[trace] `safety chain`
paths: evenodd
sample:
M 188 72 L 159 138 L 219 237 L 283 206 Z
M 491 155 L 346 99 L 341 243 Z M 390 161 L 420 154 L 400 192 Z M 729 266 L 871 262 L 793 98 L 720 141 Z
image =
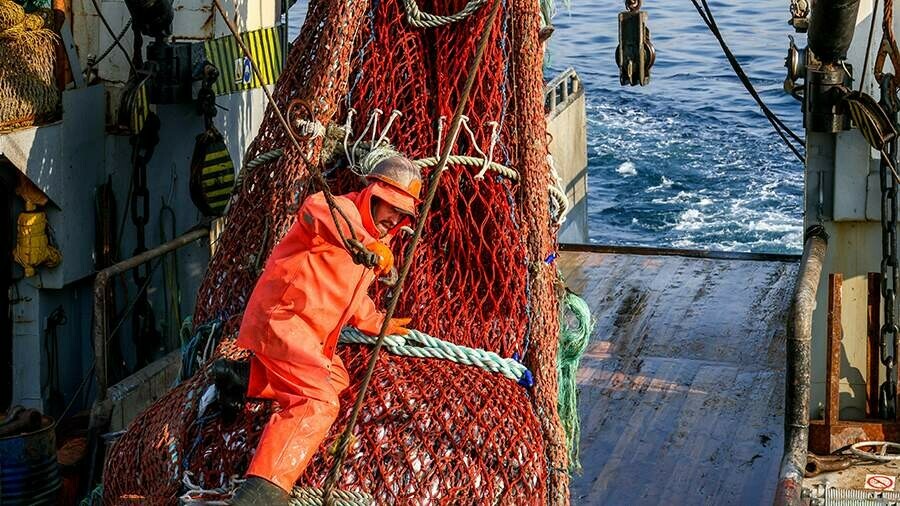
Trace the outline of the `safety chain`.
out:
M 641 9 L 642 5 L 642 0 L 625 0 L 625 6 L 627 11 L 632 12 L 637 12 Z
M 134 256 L 147 251 L 145 228 L 149 221 L 150 211 L 150 197 L 147 182 L 147 166 L 159 141 L 160 120 L 152 111 L 147 117 L 141 131 L 131 139 L 133 150 L 132 158 L 133 170 L 133 186 L 130 204 L 131 219 L 136 230 Z M 153 338 L 155 332 L 152 311 L 146 290 L 140 291 L 135 302 L 132 324 L 132 335 L 137 347 L 138 367 L 149 362 L 152 349 L 158 344 Z M 132 271 L 134 283 L 139 287 L 144 286 L 150 277 L 151 263 L 147 262 L 137 267 Z
M 471 0 L 465 5 L 463 9 L 456 13 L 448 15 L 436 15 L 424 12 L 420 10 L 415 0 L 403 0 L 403 4 L 407 14 L 407 20 L 413 26 L 419 28 L 433 28 L 461 21 L 472 14 L 485 4 L 487 0 Z M 640 2 L 640 0 L 629 0 L 634 1 Z
M 898 152 L 898 141 L 896 135 L 885 147 L 881 155 L 880 170 L 882 242 L 881 281 L 881 294 L 883 298 L 883 322 L 879 336 L 880 359 L 886 370 L 886 381 L 881 385 L 879 393 L 879 415 L 884 419 L 894 419 L 896 415 L 897 380 L 895 371 L 898 328 L 895 318 L 897 283 L 898 262 L 896 234 L 898 219 L 897 184 L 893 174 Z M 891 74 L 883 74 L 881 80 L 881 105 L 896 126 L 898 120 L 895 79 Z M 888 351 L 889 342 L 894 345 L 894 350 Z

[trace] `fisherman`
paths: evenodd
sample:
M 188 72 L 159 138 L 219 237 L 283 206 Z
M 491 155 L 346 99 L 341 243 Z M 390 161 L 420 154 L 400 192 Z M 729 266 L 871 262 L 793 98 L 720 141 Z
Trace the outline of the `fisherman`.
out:
M 394 257 L 387 245 L 395 234 L 414 218 L 422 183 L 418 168 L 403 156 L 391 156 L 378 163 L 367 177 L 368 186 L 359 192 L 336 196 L 334 200 L 346 216 L 357 238 L 380 259 L 373 270 L 356 263 L 342 241 L 323 193 L 312 194 L 299 210 L 297 222 L 274 249 L 248 302 L 236 344 L 253 352 L 248 366 L 224 360 L 215 364 L 214 372 L 224 415 L 230 408 L 232 416 L 243 409 L 244 396 L 228 398 L 235 385 L 247 380 L 246 397 L 274 400 L 282 410 L 273 414 L 263 431 L 247 472 L 247 480 L 236 490 L 231 505 L 269 504 L 288 504 L 290 491 L 327 435 L 338 414 L 340 392 L 350 384 L 348 374 L 335 350 L 341 329 L 347 324 L 371 335 L 377 335 L 384 319 L 367 292 L 374 279 L 391 271 Z M 406 334 L 409 319 L 390 320 L 388 334 Z M 339 213 L 335 213 L 346 237 L 352 237 Z

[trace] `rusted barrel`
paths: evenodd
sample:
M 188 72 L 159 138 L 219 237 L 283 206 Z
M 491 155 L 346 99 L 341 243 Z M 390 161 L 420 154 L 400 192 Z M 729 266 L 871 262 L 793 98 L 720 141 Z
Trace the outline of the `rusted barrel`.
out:
M 52 419 L 46 416 L 42 418 L 41 428 L 36 431 L 0 438 L 0 502 L 3 506 L 34 505 L 55 505 L 61 484 L 58 468 L 56 453 L 54 424 Z

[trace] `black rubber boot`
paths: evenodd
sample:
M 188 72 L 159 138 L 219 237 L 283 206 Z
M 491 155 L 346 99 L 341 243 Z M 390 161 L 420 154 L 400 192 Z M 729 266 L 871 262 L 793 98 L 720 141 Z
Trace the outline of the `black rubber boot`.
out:
M 234 495 L 228 504 L 232 506 L 287 506 L 290 502 L 290 495 L 278 486 L 262 478 L 254 476 L 249 476 L 246 480 L 236 491 Z
M 212 366 L 212 373 L 218 396 L 218 400 L 223 421 L 229 424 L 233 422 L 239 413 L 243 411 L 246 401 L 246 393 L 248 388 L 250 361 L 236 361 L 225 359 L 218 359 Z

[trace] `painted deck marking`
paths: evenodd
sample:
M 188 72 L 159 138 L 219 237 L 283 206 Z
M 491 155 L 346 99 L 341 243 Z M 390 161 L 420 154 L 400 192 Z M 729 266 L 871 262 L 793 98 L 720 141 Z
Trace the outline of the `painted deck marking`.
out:
M 865 488 L 867 489 L 883 491 L 891 491 L 894 489 L 897 477 L 877 474 L 867 474 L 866 479 Z

